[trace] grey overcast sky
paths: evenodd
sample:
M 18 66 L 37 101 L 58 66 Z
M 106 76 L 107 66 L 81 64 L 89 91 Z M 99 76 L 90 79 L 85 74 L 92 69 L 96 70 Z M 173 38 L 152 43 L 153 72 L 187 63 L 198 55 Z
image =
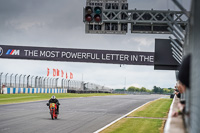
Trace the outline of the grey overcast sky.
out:
M 83 8 L 86 4 L 86 0 L 0 0 L 0 45 L 34 46 L 47 47 L 70 48 L 91 49 L 114 50 L 154 52 L 154 48 L 155 38 L 169 38 L 169 35 L 130 34 L 130 30 L 127 35 L 114 35 L 92 34 L 85 34 L 85 29 L 83 21 Z M 163 88 L 174 87 L 176 80 L 174 71 L 160 71 L 154 70 L 153 66 L 122 65 L 104 64 L 83 63 L 63 62 L 44 61 L 22 60 L 16 60 L 0 59 L 1 64 L 0 67 L 0 72 L 19 74 L 26 74 L 42 76 L 46 76 L 46 70 L 48 66 L 51 69 L 56 68 L 68 72 L 72 72 L 74 75 L 74 80 L 82 80 L 86 82 L 89 82 L 107 86 L 113 88 L 122 88 L 126 85 L 126 88 L 130 86 L 145 87 L 148 89 L 152 89 L 155 85 Z M 129 5 L 129 9 L 139 9 L 149 10 L 153 8 L 155 10 L 179 10 L 173 3 L 171 0 L 128 0 Z M 190 0 L 178 0 L 188 11 L 190 8 Z

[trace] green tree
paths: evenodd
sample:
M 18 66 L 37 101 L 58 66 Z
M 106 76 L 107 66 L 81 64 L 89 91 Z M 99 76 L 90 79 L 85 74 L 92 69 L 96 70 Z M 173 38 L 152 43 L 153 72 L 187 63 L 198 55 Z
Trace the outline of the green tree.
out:
M 174 92 L 174 88 L 167 88 L 171 91 L 168 93 L 173 93 Z
M 140 92 L 140 88 L 135 87 L 135 91 L 138 92 Z
M 146 92 L 151 93 L 152 91 L 148 89 L 147 90 Z
M 126 90 L 134 92 L 136 87 L 132 86 L 131 86 Z
M 170 93 L 170 90 L 167 88 L 163 88 L 163 93 L 166 94 Z
M 126 90 L 134 92 L 140 92 L 141 90 L 142 89 L 132 86 L 131 86 Z
M 155 85 L 152 90 L 152 92 L 157 93 L 160 91 L 158 89 Z
M 166 94 L 173 93 L 174 92 L 173 88 L 162 88 L 154 86 L 152 90 L 153 93 Z
M 142 92 L 147 92 L 147 89 L 144 87 L 143 87 L 139 90 Z

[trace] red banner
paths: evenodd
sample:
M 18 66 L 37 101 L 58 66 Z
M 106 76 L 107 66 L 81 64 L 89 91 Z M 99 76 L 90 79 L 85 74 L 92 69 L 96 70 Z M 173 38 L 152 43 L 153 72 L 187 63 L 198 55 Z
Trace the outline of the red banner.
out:
M 50 70 L 51 69 L 47 68 L 47 76 L 51 76 L 49 75 L 53 74 L 53 77 L 59 77 L 59 76 L 63 78 L 64 78 L 64 74 L 65 76 L 65 78 L 68 79 L 68 75 L 66 71 L 66 74 L 63 70 L 55 69 L 53 67 L 52 71 Z M 70 72 L 69 79 L 73 79 L 73 74 L 74 73 Z M 54 72 L 52 73 L 50 72 Z
M 68 77 L 67 72 L 66 74 L 66 80 Z
M 59 76 L 60 71 L 57 69 L 57 76 Z
M 56 75 L 56 69 L 53 69 L 53 77 L 57 76 Z
M 61 71 L 61 77 L 65 76 L 64 75 L 64 73 L 62 69 Z
M 73 79 L 73 73 L 70 72 L 70 79 Z
M 47 69 L 47 76 L 49 76 L 49 75 L 50 71 L 49 73 L 50 69 L 48 67 Z

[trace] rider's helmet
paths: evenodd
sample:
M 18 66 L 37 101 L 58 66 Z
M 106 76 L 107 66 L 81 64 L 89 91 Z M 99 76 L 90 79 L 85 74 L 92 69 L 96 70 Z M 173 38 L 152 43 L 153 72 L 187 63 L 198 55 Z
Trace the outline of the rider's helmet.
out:
M 54 95 L 50 98 L 52 99 L 56 99 L 56 97 Z

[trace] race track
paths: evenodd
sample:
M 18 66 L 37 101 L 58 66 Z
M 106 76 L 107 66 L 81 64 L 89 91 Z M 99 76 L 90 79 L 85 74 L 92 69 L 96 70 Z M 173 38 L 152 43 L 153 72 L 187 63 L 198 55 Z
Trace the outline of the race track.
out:
M 60 114 L 57 120 L 52 120 L 50 116 L 48 107 L 46 105 L 47 101 L 43 101 L 26 103 L 14 104 L 4 105 L 0 105 L 0 133 L 91 133 L 101 128 L 120 117 L 124 115 L 147 102 L 164 96 L 160 95 L 115 95 L 117 96 L 90 97 L 80 98 L 76 98 L 60 99 Z

